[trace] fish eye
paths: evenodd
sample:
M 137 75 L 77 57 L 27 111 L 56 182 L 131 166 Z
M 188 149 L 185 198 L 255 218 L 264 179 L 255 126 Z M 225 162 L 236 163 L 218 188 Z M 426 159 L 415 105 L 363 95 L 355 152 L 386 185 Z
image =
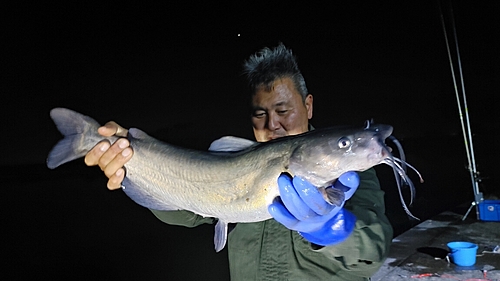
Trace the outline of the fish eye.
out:
M 339 148 L 345 148 L 350 146 L 351 144 L 351 140 L 349 138 L 345 137 L 341 137 L 338 141 L 338 144 Z

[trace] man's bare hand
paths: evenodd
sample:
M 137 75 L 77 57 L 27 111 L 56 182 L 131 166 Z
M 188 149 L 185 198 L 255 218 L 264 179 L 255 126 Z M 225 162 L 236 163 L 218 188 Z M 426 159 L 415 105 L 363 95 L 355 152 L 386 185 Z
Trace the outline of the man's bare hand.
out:
M 111 190 L 119 189 L 123 180 L 125 175 L 125 171 L 123 167 L 131 158 L 133 154 L 133 151 L 130 147 L 129 141 L 125 138 L 120 138 L 112 145 L 106 140 L 100 142 L 90 151 L 85 155 L 85 165 L 92 166 L 98 165 L 108 178 L 107 188 Z M 115 122 L 111 121 L 98 129 L 99 134 L 103 136 L 112 136 L 127 137 L 128 130 L 122 127 Z

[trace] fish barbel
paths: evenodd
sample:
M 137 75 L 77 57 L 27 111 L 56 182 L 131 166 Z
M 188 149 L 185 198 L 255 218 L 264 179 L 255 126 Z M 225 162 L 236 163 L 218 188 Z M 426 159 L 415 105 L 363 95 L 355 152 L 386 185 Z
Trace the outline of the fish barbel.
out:
M 214 142 L 208 152 L 178 147 L 160 141 L 135 128 L 129 129 L 128 136 L 134 155 L 125 165 L 126 175 L 121 188 L 132 200 L 145 207 L 156 210 L 188 210 L 205 217 L 213 217 L 218 219 L 214 240 L 216 250 L 220 251 L 226 243 L 228 223 L 264 221 L 271 218 L 267 208 L 279 194 L 277 180 L 280 174 L 288 173 L 292 176 L 299 176 L 321 189 L 327 201 L 338 206 L 344 201 L 343 191 L 324 192 L 340 175 L 348 171 L 363 171 L 381 163 L 391 164 L 404 179 L 406 175 L 384 144 L 384 140 L 392 134 L 392 126 L 377 124 L 365 128 L 337 127 L 315 130 L 299 135 L 284 137 L 264 143 L 259 143 L 235 137 L 224 137 Z M 53 169 L 64 163 L 82 157 L 99 142 L 105 139 L 112 143 L 118 139 L 117 137 L 104 137 L 98 134 L 99 123 L 91 118 L 66 108 L 54 108 L 50 114 L 58 129 L 65 136 L 52 149 L 47 159 L 48 168 Z

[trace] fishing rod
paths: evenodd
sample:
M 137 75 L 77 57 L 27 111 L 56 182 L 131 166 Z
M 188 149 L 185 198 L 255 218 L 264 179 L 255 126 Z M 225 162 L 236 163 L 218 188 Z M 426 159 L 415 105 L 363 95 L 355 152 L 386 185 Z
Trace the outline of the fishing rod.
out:
M 461 97 L 460 96 L 459 89 L 457 85 L 457 78 L 455 73 L 452 55 L 445 22 L 441 5 L 441 0 L 438 0 L 441 22 L 445 39 L 451 71 L 457 103 L 462 130 L 463 134 L 466 153 L 468 164 L 467 168 L 470 174 L 474 195 L 474 200 L 466 213 L 461 220 L 465 220 L 473 207 L 478 205 L 484 200 L 483 195 L 479 190 L 479 184 L 480 180 L 479 173 L 476 168 L 471 129 L 464 84 L 463 75 L 457 36 L 451 0 L 449 3 L 449 10 L 453 39 L 455 44 L 455 48 L 457 64 L 459 74 Z M 476 217 L 479 219 L 479 208 L 476 206 Z M 462 111 L 462 102 L 464 107 Z

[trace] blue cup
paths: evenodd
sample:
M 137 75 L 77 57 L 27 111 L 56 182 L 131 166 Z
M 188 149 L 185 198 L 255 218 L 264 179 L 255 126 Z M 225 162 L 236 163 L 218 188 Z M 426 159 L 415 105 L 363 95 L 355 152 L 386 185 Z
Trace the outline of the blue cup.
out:
M 450 251 L 450 256 L 453 262 L 454 263 L 459 266 L 471 266 L 475 264 L 476 260 L 476 256 L 478 245 L 468 242 L 457 241 L 455 242 L 451 242 L 447 244 Z

